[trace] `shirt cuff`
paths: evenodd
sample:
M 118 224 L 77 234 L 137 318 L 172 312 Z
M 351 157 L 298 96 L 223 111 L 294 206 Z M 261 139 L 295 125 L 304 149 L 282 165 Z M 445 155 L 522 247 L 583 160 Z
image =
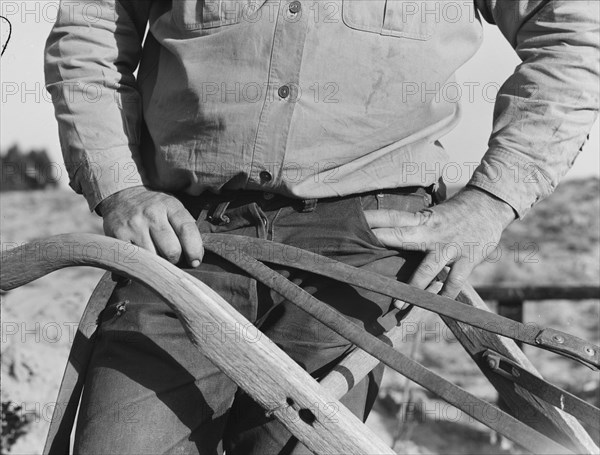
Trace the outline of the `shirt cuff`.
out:
M 125 189 L 145 185 L 137 163 L 132 159 L 130 147 L 126 147 L 122 150 L 112 150 L 107 153 L 94 153 L 95 162 L 88 160 L 81 162 L 75 171 L 69 185 L 78 193 L 83 194 L 89 205 L 90 211 L 94 211 L 100 202 L 113 194 Z
M 490 193 L 507 203 L 514 209 L 518 217 L 522 219 L 526 214 L 537 202 L 551 194 L 554 188 L 541 170 L 536 164 L 517 152 L 500 149 L 489 149 L 481 163 L 476 169 L 468 185 L 477 187 Z

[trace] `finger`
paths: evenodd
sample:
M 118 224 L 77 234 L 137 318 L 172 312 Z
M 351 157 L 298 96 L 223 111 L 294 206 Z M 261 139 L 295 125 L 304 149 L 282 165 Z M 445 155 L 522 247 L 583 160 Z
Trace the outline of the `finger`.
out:
M 131 237 L 129 241 L 132 249 L 142 248 L 147 250 L 155 254 L 157 254 L 156 248 L 152 238 L 149 231 L 146 228 L 145 230 L 136 232 L 137 233 L 132 233 Z
M 192 216 L 185 209 L 177 212 L 168 218 L 174 230 L 178 237 L 185 256 L 191 266 L 195 268 L 199 266 L 204 255 L 204 250 L 201 235 Z
M 383 228 L 378 228 L 372 229 L 373 234 L 377 237 L 380 242 L 387 247 L 413 251 L 423 251 L 427 250 L 428 240 L 432 235 L 428 235 L 429 229 L 423 226 L 417 226 L 415 227 L 405 227 Z
M 155 254 L 157 253 L 147 228 L 129 229 L 131 228 L 118 228 L 113 232 L 111 236 L 117 239 L 129 243 L 123 247 L 126 254 L 135 254 L 136 249 L 143 248 Z
M 178 237 L 166 219 L 162 224 L 151 227 L 150 234 L 158 253 L 159 254 L 170 262 L 174 264 L 178 262 L 181 256 L 182 249 Z
M 447 278 L 442 289 L 441 295 L 454 299 L 456 298 L 462 289 L 471 273 L 473 269 L 473 267 L 469 260 L 463 259 L 458 261 L 452 266 Z
M 445 266 L 445 261 L 441 261 L 441 255 L 437 254 L 434 252 L 428 252 L 425 257 L 414 273 L 408 284 L 421 289 L 426 289 Z
M 385 228 L 403 226 L 418 226 L 421 222 L 422 218 L 421 214 L 395 210 L 365 210 L 364 215 L 370 228 Z
M 435 280 L 430 283 L 430 284 L 426 289 L 426 291 L 431 293 L 434 294 L 439 294 L 443 286 L 443 282 Z

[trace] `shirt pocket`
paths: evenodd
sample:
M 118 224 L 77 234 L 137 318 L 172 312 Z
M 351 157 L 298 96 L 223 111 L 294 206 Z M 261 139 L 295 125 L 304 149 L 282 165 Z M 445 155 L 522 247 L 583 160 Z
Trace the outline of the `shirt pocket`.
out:
M 419 40 L 428 40 L 433 36 L 437 14 L 435 9 L 439 7 L 436 1 L 426 0 L 342 0 L 342 17 L 344 22 L 348 27 L 358 30 L 376 33 L 386 36 L 391 36 Z
M 174 21 L 178 26 L 188 30 L 210 29 L 239 23 L 243 20 L 250 22 L 255 22 L 258 20 L 259 8 L 268 0 L 172 0 L 172 16 Z

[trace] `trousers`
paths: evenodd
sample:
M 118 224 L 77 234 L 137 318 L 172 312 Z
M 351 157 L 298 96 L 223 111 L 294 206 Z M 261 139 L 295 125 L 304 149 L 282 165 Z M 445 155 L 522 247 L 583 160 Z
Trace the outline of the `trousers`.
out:
M 190 343 L 177 317 L 162 299 L 142 284 L 121 279 L 100 316 L 93 353 L 88 369 L 75 432 L 74 454 L 182 454 L 233 455 L 305 454 L 310 452 L 275 419 L 266 415 L 263 409 Z M 268 193 L 246 192 L 217 196 L 179 197 L 196 219 L 200 232 L 228 233 L 265 239 L 302 248 L 339 261 L 403 281 L 408 280 L 422 259 L 422 253 L 389 249 L 380 242 L 367 224 L 364 210 L 391 209 L 416 212 L 432 205 L 433 197 L 430 189 L 412 187 L 314 201 L 296 200 Z M 353 347 L 349 342 L 271 290 L 240 272 L 235 266 L 207 252 L 200 268 L 185 270 L 211 287 L 317 380 L 325 376 Z M 395 308 L 392 299 L 312 274 L 307 270 L 279 267 L 277 271 L 373 334 L 380 335 L 399 323 L 404 313 Z M 365 421 L 376 399 L 383 371 L 380 365 L 339 401 Z M 336 409 L 333 403 L 328 408 L 315 410 L 323 417 L 335 418 Z M 207 324 L 203 331 L 205 336 L 219 336 L 221 329 Z

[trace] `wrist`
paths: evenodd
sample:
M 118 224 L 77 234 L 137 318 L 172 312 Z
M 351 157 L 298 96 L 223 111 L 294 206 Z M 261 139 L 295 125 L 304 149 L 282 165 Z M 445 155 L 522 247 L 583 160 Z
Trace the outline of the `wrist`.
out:
M 123 189 L 112 194 L 108 196 L 98 203 L 95 209 L 96 213 L 101 217 L 109 211 L 111 206 L 117 201 L 123 197 L 128 197 L 134 194 L 138 194 L 142 192 L 151 191 L 144 186 L 140 185 Z
M 459 194 L 462 193 L 470 200 L 469 202 L 476 205 L 488 213 L 499 221 L 504 229 L 519 217 L 512 206 L 503 200 L 491 193 L 478 187 L 469 185 L 462 190 Z

